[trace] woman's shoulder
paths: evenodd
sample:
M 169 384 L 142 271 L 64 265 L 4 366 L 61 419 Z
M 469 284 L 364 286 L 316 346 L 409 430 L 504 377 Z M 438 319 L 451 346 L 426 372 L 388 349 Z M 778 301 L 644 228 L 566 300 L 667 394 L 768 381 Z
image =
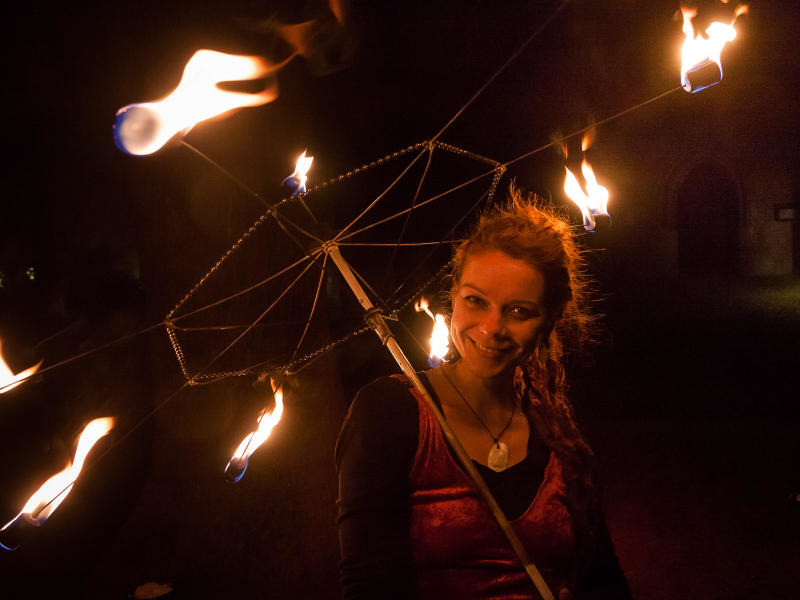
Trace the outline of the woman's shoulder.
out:
M 368 414 L 377 413 L 384 415 L 388 412 L 399 411 L 408 412 L 410 407 L 416 407 L 416 402 L 410 390 L 408 380 L 403 375 L 381 376 L 365 385 L 357 392 L 348 411 L 350 415 L 356 413 L 360 414 L 364 413 Z
M 336 454 L 338 458 L 348 448 L 369 449 L 376 452 L 382 448 L 395 449 L 404 448 L 403 453 L 409 453 L 413 456 L 416 445 L 418 430 L 419 409 L 416 400 L 410 391 L 408 381 L 402 376 L 386 376 L 377 379 L 362 387 L 357 393 L 347 413 L 337 443 Z
M 408 395 L 409 382 L 405 375 L 397 374 L 395 375 L 381 376 L 366 384 L 360 388 L 356 395 L 356 398 L 363 397 L 371 398 L 383 394 L 390 394 L 393 396 L 399 396 Z

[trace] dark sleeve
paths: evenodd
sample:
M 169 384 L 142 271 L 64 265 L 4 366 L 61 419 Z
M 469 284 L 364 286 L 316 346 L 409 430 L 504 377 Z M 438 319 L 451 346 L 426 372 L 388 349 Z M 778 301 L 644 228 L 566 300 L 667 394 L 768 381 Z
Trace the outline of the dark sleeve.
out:
M 594 547 L 594 551 L 585 568 L 578 584 L 580 592 L 577 597 L 581 599 L 602 600 L 631 600 L 632 596 L 627 581 L 618 561 L 608 529 L 603 518 Z
M 365 598 L 410 599 L 416 598 L 416 580 L 412 557 L 409 530 L 410 506 L 409 476 L 418 442 L 418 406 L 404 383 L 393 378 L 382 378 L 361 389 L 350 407 L 337 442 L 335 454 L 339 481 L 338 524 L 341 560 L 339 569 L 345 600 Z

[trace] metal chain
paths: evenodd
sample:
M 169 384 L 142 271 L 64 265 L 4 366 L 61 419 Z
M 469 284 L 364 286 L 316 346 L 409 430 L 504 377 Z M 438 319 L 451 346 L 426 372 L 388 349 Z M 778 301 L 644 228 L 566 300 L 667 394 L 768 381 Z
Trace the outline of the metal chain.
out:
M 310 188 L 304 193 L 282 199 L 256 220 L 248 229 L 215 263 L 169 312 L 165 318 L 168 338 L 178 361 L 181 371 L 189 385 L 198 385 L 215 381 L 229 377 L 253 374 L 252 368 L 236 371 L 217 372 L 192 376 L 187 366 L 184 352 L 171 321 L 178 310 L 189 301 L 214 273 L 218 271 L 224 262 L 228 260 L 270 217 L 275 216 L 276 210 L 285 203 L 305 199 L 309 193 L 315 192 L 354 176 L 364 171 L 381 165 L 422 147 L 431 142 L 423 141 L 394 152 L 390 153 Z M 370 329 L 366 327 L 336 341 L 320 350 L 299 358 L 280 369 L 286 370 L 314 359 L 319 355 Z
M 325 353 L 348 342 L 358 336 L 373 329 L 369 324 L 361 328 L 349 333 L 326 345 L 289 363 L 279 370 L 288 375 L 292 375 L 298 372 L 308 364 Z M 296 368 L 301 365 L 300 369 Z
M 288 375 L 294 374 L 300 371 L 296 367 L 300 365 L 304 368 L 309 363 L 323 354 L 372 329 L 371 326 L 365 326 L 288 364 L 280 370 Z M 446 276 L 452 265 L 452 261 L 448 261 L 432 276 L 418 287 L 413 294 L 409 295 L 405 300 L 395 305 L 390 314 L 384 316 L 389 319 L 399 320 L 398 314 L 404 310 L 426 289 Z M 487 202 L 492 202 L 498 184 L 507 169 L 505 165 L 478 155 L 472 156 L 496 164 L 496 169 L 487 196 Z M 447 150 L 456 151 L 462 150 L 452 146 Z M 474 154 L 467 151 L 460 151 L 467 155 Z M 423 144 L 419 144 L 408 149 L 418 148 Z M 436 145 L 446 145 L 440 142 L 435 142 Z
M 422 284 L 411 294 L 403 301 L 395 305 L 394 313 L 400 312 L 406 308 L 426 289 L 435 282 L 443 278 L 452 265 L 452 261 L 449 261 L 444 265 L 431 277 Z M 497 162 L 494 175 L 488 191 L 486 200 L 487 204 L 492 202 L 498 185 L 500 180 L 507 169 L 505 165 Z
M 404 310 L 426 289 L 439 280 L 444 278 L 444 277 L 452 266 L 452 261 L 448 261 L 431 277 L 422 284 L 411 294 L 403 301 L 397 304 L 393 312 L 398 313 Z
M 237 251 L 242 244 L 262 225 L 273 215 L 274 208 L 258 218 L 238 240 L 230 247 L 204 275 L 184 296 L 172 309 L 166 316 L 167 320 L 171 319 L 177 310 L 183 306 L 206 282 L 210 276 L 216 272 L 221 266 L 233 253 Z
M 287 375 L 296 374 L 299 370 L 295 367 L 302 365 L 301 369 L 318 357 L 331 350 L 372 329 L 372 326 L 365 326 L 288 364 L 279 370 Z M 452 261 L 448 261 L 432 276 L 418 287 L 413 294 L 409 295 L 405 300 L 397 304 L 388 315 L 384 315 L 387 319 L 399 320 L 398 314 L 404 310 L 426 289 L 446 276 L 452 265 Z M 496 164 L 496 169 L 487 196 L 487 204 L 493 200 L 498 183 L 508 168 L 505 165 L 478 155 L 472 156 Z M 451 151 L 460 151 L 457 147 L 450 146 Z M 419 144 L 408 149 L 418 148 L 423 144 Z M 462 151 L 466 155 L 474 154 L 467 151 Z M 445 146 L 440 141 L 433 144 Z
M 497 186 L 500 180 L 507 170 L 507 166 L 504 164 L 498 164 L 493 177 L 488 194 L 487 199 L 487 204 L 492 202 L 496 191 Z
M 434 140 L 432 145 L 455 154 L 461 155 L 470 158 L 496 166 L 501 166 L 500 162 L 495 160 L 478 154 L 438 140 Z
M 166 329 L 167 335 L 178 360 L 182 373 L 185 379 L 190 380 L 191 377 L 187 369 L 183 350 L 177 339 L 174 329 L 171 323 L 167 323 L 165 327 Z
M 325 188 L 332 184 L 340 182 L 371 168 L 381 165 L 388 161 L 393 160 L 408 153 L 423 147 L 429 143 L 428 141 L 423 141 L 409 146 L 403 149 L 390 153 L 373 161 L 364 164 L 352 170 L 332 178 L 308 189 L 308 193 L 315 192 Z
M 282 373 L 286 375 L 294 375 L 304 368 L 315 359 L 328 352 L 371 330 L 372 326 L 363 326 L 363 327 L 347 334 L 310 353 L 296 359 L 284 365 L 265 369 L 266 362 L 256 364 L 241 370 L 222 372 L 192 377 L 186 373 L 190 385 L 200 385 L 231 377 L 255 375 L 260 375 L 266 370 Z

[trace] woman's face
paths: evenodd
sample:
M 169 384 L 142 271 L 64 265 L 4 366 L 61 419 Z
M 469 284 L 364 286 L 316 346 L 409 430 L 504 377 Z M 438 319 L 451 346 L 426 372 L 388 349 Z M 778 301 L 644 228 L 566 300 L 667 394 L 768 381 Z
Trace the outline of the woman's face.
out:
M 539 269 L 497 250 L 481 252 L 467 257 L 459 285 L 454 296 L 451 324 L 451 338 L 461 358 L 460 366 L 467 369 L 471 375 L 486 379 L 513 374 L 514 368 L 534 350 L 548 320 L 543 304 L 545 281 Z

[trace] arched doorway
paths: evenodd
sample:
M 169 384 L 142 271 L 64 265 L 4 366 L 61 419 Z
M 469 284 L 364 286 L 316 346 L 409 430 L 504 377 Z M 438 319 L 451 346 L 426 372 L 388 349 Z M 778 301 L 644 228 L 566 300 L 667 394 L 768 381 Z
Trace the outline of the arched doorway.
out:
M 678 264 L 681 274 L 704 275 L 729 275 L 738 272 L 739 252 L 739 201 L 737 187 L 725 168 L 715 162 L 703 162 L 696 165 L 688 172 L 678 191 L 677 200 Z

